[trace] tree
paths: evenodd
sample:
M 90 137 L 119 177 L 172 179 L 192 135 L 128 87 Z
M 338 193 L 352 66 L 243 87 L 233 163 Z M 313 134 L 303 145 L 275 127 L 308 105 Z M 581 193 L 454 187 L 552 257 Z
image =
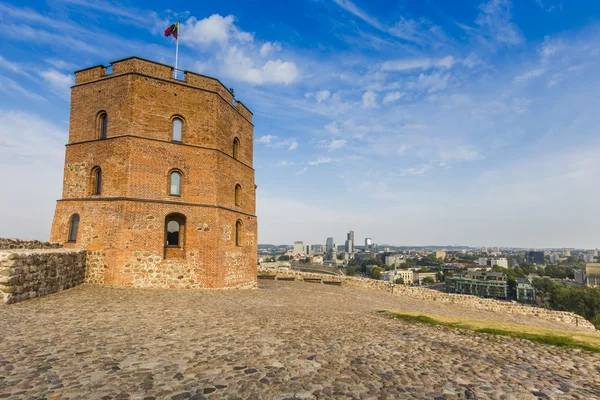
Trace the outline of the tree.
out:
M 397 278 L 396 277 L 395 283 L 398 284 L 403 284 L 405 283 L 403 278 L 401 277 Z
M 346 269 L 346 275 L 351 276 L 357 275 L 356 274 L 356 272 L 359 267 L 357 266 L 347 266 Z
M 292 258 L 293 260 L 293 256 L 287 255 L 281 255 L 278 260 L 281 261 L 290 261 Z
M 380 279 L 381 277 L 381 273 L 382 269 L 378 267 L 374 267 L 371 273 L 371 277 L 375 279 Z
M 430 276 L 423 278 L 422 283 L 426 285 L 431 285 L 436 283 L 434 278 Z
M 441 282 L 444 282 L 445 281 L 445 277 L 443 272 L 442 271 L 438 271 L 436 275 L 436 279 Z

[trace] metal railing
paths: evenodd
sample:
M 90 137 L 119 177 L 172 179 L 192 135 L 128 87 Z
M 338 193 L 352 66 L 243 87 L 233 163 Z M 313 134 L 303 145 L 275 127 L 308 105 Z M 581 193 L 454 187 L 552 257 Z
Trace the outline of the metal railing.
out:
M 185 81 L 185 71 L 183 70 L 173 68 L 172 73 L 172 78 L 177 80 L 184 81 Z

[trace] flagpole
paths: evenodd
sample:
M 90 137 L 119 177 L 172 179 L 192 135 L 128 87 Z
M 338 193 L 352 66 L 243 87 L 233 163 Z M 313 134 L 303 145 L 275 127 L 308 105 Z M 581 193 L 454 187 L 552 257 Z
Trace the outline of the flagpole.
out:
M 177 31 L 176 48 L 176 54 L 175 65 L 175 69 L 178 70 L 178 48 L 180 29 L 180 25 L 178 20 L 177 25 Z

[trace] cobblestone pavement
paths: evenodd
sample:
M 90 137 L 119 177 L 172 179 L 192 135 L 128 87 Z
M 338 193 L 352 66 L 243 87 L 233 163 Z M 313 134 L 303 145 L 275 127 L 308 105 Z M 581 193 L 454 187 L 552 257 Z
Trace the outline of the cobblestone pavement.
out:
M 413 399 L 470 399 L 600 398 L 600 356 L 582 351 L 560 349 L 526 341 L 392 320 L 373 312 L 383 308 L 445 312 L 434 304 L 414 304 L 407 300 L 378 292 L 307 283 L 260 281 L 260 290 L 199 291 L 126 289 L 84 285 L 56 295 L 7 306 L 0 306 L 0 399 L 205 399 Z

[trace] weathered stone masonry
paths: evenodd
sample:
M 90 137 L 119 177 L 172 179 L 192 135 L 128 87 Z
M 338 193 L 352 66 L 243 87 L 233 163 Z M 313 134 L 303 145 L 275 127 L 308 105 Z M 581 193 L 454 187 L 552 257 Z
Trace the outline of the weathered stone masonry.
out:
M 25 240 L 13 238 L 0 238 L 0 250 L 5 249 L 45 249 L 60 248 L 63 246 L 59 243 L 44 242 L 36 240 Z
M 14 303 L 62 291 L 84 283 L 86 250 L 70 249 L 14 249 L 12 250 L 0 250 L 0 303 Z

